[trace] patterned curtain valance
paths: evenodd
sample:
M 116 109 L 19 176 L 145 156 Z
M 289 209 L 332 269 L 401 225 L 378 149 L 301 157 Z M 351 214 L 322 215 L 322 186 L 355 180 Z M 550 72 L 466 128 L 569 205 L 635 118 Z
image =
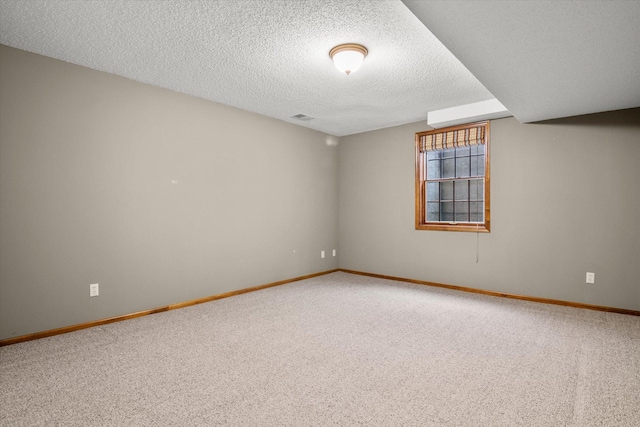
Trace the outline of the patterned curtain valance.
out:
M 471 125 L 458 126 L 451 128 L 422 132 L 416 134 L 416 136 L 420 152 L 444 150 L 456 147 L 462 147 L 486 144 L 486 140 L 485 123 L 476 123 Z

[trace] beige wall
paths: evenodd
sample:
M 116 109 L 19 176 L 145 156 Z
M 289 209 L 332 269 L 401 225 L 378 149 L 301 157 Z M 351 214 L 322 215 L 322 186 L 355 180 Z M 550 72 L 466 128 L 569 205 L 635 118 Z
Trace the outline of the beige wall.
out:
M 337 147 L 325 144 L 325 134 L 304 128 L 0 45 L 0 339 L 128 313 L 336 268 L 338 260 L 329 254 L 337 245 Z M 90 283 L 99 283 L 101 295 L 96 298 L 88 298 Z M 320 259 L 320 250 L 327 250 L 328 258 Z
M 414 230 L 414 132 L 426 130 L 423 122 L 341 138 L 339 159 L 339 227 L 341 268 L 510 293 L 630 309 L 640 310 L 640 108 L 552 121 L 540 124 L 521 124 L 512 118 L 491 121 L 491 234 L 479 234 L 479 260 L 476 264 L 476 233 Z M 596 272 L 596 285 L 585 285 L 586 271 Z
M 414 133 L 426 129 L 422 122 L 342 138 L 338 147 L 326 145 L 324 134 L 297 126 L 0 45 L 0 339 L 76 324 L 336 268 L 338 263 L 329 253 L 339 242 L 339 266 L 343 268 L 498 291 L 640 310 L 640 109 L 523 125 L 512 118 L 492 121 L 492 230 L 490 234 L 457 233 L 414 230 Z M 88 284 L 100 283 L 101 297 L 88 298 Z M 596 285 L 584 284 L 586 271 L 596 272 Z M 328 257 L 320 260 L 319 251 L 326 250 Z M 476 264 L 476 243 L 481 257 Z

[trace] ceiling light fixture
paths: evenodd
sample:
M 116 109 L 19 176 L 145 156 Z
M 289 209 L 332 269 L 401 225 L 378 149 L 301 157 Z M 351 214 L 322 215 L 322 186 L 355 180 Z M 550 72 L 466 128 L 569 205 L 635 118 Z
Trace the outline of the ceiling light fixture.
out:
M 358 70 L 362 64 L 362 63 L 368 52 L 367 48 L 358 44 L 342 44 L 332 48 L 329 54 L 338 70 L 347 74 L 347 75 Z

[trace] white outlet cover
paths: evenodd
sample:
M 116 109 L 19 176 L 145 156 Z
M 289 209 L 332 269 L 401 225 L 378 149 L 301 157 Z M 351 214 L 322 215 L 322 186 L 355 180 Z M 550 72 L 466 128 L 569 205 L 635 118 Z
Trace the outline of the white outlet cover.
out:
M 325 258 L 325 251 L 321 251 L 321 258 Z
M 593 284 L 595 283 L 595 273 L 589 272 L 587 272 L 586 275 L 586 283 Z
M 95 283 L 97 284 L 90 284 L 90 297 L 100 296 L 99 295 L 99 284 Z

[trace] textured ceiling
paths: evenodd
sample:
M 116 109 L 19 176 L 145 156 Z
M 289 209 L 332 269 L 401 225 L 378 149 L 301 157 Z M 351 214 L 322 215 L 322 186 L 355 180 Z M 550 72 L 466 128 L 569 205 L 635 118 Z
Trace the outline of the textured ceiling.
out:
M 402 0 L 416 15 L 496 97 L 519 121 L 528 122 L 636 107 L 640 107 L 640 0 L 562 1 L 428 1 Z
M 25 1 L 1 0 L 0 5 L 0 43 L 55 58 L 294 123 L 338 136 L 423 120 L 429 111 L 491 99 L 492 95 L 430 32 L 399 0 L 350 0 L 174 1 Z M 361 69 L 349 76 L 338 73 L 327 54 L 333 46 L 346 42 L 363 43 L 370 51 Z M 290 117 L 302 113 L 315 119 L 303 122 Z
M 338 136 L 423 120 L 428 112 L 497 98 L 519 121 L 528 122 L 640 106 L 640 0 L 565 1 L 457 1 L 371 0 L 120 1 L 0 0 L 0 43 L 294 123 Z M 338 73 L 327 54 L 334 45 L 348 42 L 362 43 L 370 50 L 362 68 L 350 76 Z M 315 118 L 309 121 L 301 121 L 290 117 L 301 114 Z

